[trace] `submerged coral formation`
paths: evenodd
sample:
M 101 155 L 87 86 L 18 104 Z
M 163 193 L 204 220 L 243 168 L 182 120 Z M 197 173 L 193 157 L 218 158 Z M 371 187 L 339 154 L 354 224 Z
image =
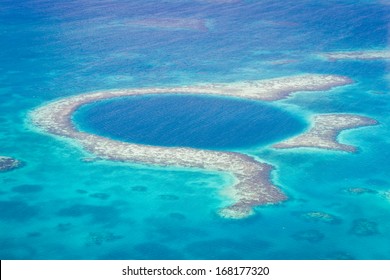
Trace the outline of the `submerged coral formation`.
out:
M 335 224 L 340 223 L 340 219 L 337 217 L 331 214 L 325 212 L 317 211 L 309 211 L 311 212 L 306 212 L 298 213 L 300 217 L 308 221 L 312 221 L 316 222 L 318 221 L 330 224 Z
M 22 162 L 16 159 L 10 157 L 0 156 L 0 172 L 3 172 L 12 170 L 18 168 L 22 166 Z
M 376 222 L 367 219 L 361 218 L 363 219 L 358 219 L 354 220 L 349 233 L 359 236 L 369 236 L 379 234 L 378 225 Z
M 346 192 L 346 193 L 358 195 L 365 194 L 375 194 L 378 192 L 372 189 L 359 187 L 351 187 L 349 188 L 342 190 Z
M 293 238 L 298 241 L 306 241 L 312 243 L 316 243 L 322 241 L 324 238 L 325 237 L 323 233 L 317 230 L 308 230 L 304 231 L 300 231 L 292 235 L 292 239 Z

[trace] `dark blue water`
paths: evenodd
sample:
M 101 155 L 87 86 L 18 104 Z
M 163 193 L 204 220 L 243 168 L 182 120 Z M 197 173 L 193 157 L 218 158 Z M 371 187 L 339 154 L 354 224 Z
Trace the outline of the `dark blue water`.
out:
M 75 121 L 81 129 L 112 138 L 128 142 L 160 146 L 171 146 L 220 149 L 265 145 L 301 132 L 305 127 L 305 122 L 292 114 L 276 107 L 264 103 L 237 99 L 205 96 L 165 95 L 155 96 L 131 97 L 96 103 L 85 107 L 75 117 Z

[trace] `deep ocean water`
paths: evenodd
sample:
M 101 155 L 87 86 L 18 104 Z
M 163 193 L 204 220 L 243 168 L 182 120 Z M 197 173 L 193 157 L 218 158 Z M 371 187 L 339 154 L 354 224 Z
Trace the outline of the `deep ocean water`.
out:
M 218 149 L 229 150 L 239 147 L 247 147 L 264 145 L 279 141 L 302 132 L 306 127 L 304 121 L 297 119 L 294 115 L 263 102 L 256 102 L 230 98 L 220 98 L 207 96 L 163 95 L 153 96 L 121 98 L 117 100 L 103 101 L 87 105 L 85 109 L 80 109 L 75 113 L 74 122 L 81 130 L 127 142 L 158 146 L 179 147 L 188 147 L 208 149 Z

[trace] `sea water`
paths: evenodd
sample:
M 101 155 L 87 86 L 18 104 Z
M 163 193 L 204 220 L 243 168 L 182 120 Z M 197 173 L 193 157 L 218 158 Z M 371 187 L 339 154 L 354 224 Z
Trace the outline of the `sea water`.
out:
M 22 168 L 0 174 L 0 259 L 340 259 L 390 259 L 390 201 L 384 194 L 390 189 L 389 142 L 390 106 L 387 65 L 385 61 L 347 61 L 331 62 L 318 58 L 319 52 L 349 50 L 372 50 L 388 48 L 389 7 L 385 1 L 185 1 L 55 1 L 35 0 L 17 1 L 0 0 L 0 112 L 0 154 L 17 158 L 26 163 Z M 258 207 L 254 216 L 240 220 L 222 219 L 215 212 L 229 202 L 219 192 L 233 180 L 229 175 L 200 170 L 165 168 L 101 160 L 89 161 L 93 157 L 69 141 L 39 133 L 29 122 L 28 113 L 38 106 L 55 99 L 92 91 L 126 88 L 187 85 L 209 82 L 230 82 L 278 77 L 303 73 L 321 73 L 347 75 L 354 80 L 355 84 L 325 92 L 299 93 L 271 105 L 308 122 L 317 113 L 355 113 L 377 119 L 380 125 L 341 133 L 340 140 L 360 147 L 357 154 L 310 149 L 276 150 L 269 145 L 234 145 L 234 150 L 243 152 L 275 166 L 271 180 L 287 194 L 289 200 L 279 205 Z M 306 213 L 323 212 L 334 216 L 332 222 L 307 218 Z M 348 192 L 351 187 L 370 190 L 360 194 Z
M 74 122 L 81 130 L 126 142 L 158 146 L 177 147 L 186 147 L 229 150 L 240 147 L 247 147 L 264 145 L 279 141 L 302 132 L 306 126 L 304 122 L 288 112 L 262 102 L 257 102 L 231 98 L 188 95 L 162 95 L 156 96 L 120 98 L 114 101 L 96 102 L 81 109 L 75 114 Z

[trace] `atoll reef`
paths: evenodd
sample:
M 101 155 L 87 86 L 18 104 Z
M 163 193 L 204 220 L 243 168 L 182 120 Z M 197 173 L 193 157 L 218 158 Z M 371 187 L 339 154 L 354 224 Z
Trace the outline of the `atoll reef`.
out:
M 270 176 L 273 167 L 268 164 L 259 162 L 247 155 L 235 152 L 230 152 L 203 150 L 185 147 L 166 147 L 135 144 L 118 141 L 80 131 L 72 124 L 72 115 L 77 109 L 86 104 L 102 100 L 129 96 L 157 94 L 195 94 L 216 95 L 266 101 L 280 100 L 295 92 L 308 91 L 320 91 L 332 89 L 333 87 L 351 84 L 352 80 L 346 77 L 331 75 L 302 75 L 297 76 L 255 81 L 231 83 L 218 83 L 166 88 L 145 88 L 97 92 L 68 97 L 49 103 L 32 111 L 30 116 L 31 122 L 43 132 L 73 139 L 85 149 L 100 158 L 118 161 L 164 166 L 198 168 L 229 173 L 235 177 L 234 184 L 221 193 L 229 197 L 232 204 L 222 209 L 217 213 L 226 218 L 244 218 L 254 213 L 253 207 L 261 205 L 278 203 L 287 199 L 281 190 L 271 183 Z M 275 146 L 279 148 L 286 148 L 306 146 L 329 149 L 354 151 L 353 147 L 341 144 L 336 141 L 337 134 L 342 130 L 367 125 L 373 125 L 375 121 L 367 118 L 353 115 L 340 115 L 334 114 L 315 117 L 314 126 L 308 133 Z
M 325 115 L 318 115 L 314 117 L 311 128 L 305 133 L 296 137 L 274 145 L 274 148 L 280 149 L 308 147 L 309 148 L 319 148 L 331 150 L 337 150 L 349 152 L 356 152 L 356 147 L 340 143 L 336 140 L 339 133 L 345 130 L 364 126 L 368 126 L 378 124 L 375 120 L 365 117 L 347 114 L 327 114 Z
M 16 159 L 10 157 L 0 156 L 0 172 L 3 172 L 12 170 L 18 168 L 22 166 L 22 162 Z

